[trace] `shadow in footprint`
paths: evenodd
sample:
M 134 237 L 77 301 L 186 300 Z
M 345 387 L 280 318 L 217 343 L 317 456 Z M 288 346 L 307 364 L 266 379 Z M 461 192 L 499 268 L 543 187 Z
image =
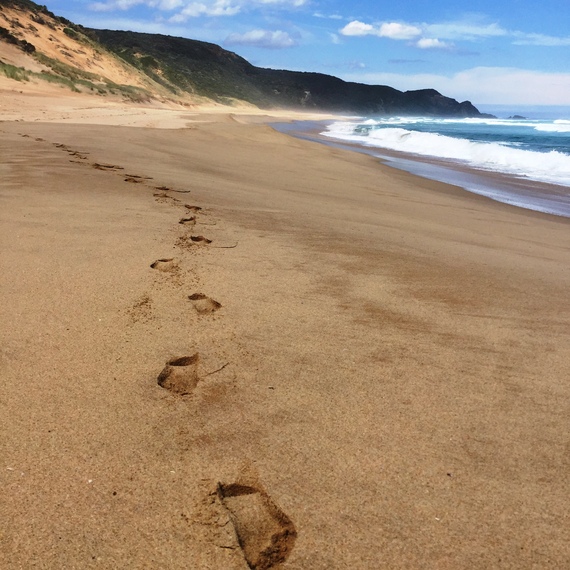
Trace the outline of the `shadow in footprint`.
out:
M 285 561 L 293 549 L 297 534 L 295 527 L 291 520 L 275 503 L 259 484 L 246 484 L 238 483 L 228 484 L 218 483 L 218 495 L 222 503 L 228 511 L 246 561 L 252 570 L 268 570 L 274 566 Z
M 193 236 L 190 236 L 191 241 L 197 244 L 209 244 L 213 241 L 201 235 L 197 236 L 191 235 Z
M 107 171 L 120 170 L 124 170 L 124 168 L 120 166 L 111 164 L 99 163 L 94 163 L 93 162 L 92 167 L 99 170 Z
M 188 395 L 195 389 L 199 381 L 198 372 L 199 353 L 192 354 L 194 355 L 176 358 L 169 360 L 157 378 L 157 383 L 161 387 L 179 395 Z
M 144 176 L 140 175 L 130 174 L 126 173 L 124 181 L 126 182 L 135 183 L 142 183 L 146 180 L 152 180 L 152 177 Z
M 162 258 L 164 259 L 159 259 L 153 262 L 150 266 L 152 268 L 164 272 L 173 272 L 177 270 L 178 266 L 178 261 L 174 258 Z
M 200 293 L 196 293 L 188 296 L 192 302 L 195 309 L 198 313 L 203 314 L 214 312 L 222 307 L 221 303 L 218 302 L 204 294 Z

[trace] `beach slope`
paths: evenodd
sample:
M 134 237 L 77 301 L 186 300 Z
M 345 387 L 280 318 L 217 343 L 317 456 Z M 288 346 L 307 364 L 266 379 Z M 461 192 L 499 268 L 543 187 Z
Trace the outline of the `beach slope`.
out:
M 100 110 L 57 107 L 35 117 L 5 103 L 5 117 L 28 119 L 0 122 L 0 291 L 0 433 L 0 567 L 5 568 L 189 568 L 234 569 L 279 567 L 298 570 L 428 568 L 562 568 L 570 566 L 568 534 L 570 387 L 568 383 L 570 258 L 569 221 L 519 209 L 385 167 L 371 157 L 291 138 L 247 116 L 144 108 L 116 109 L 111 118 Z

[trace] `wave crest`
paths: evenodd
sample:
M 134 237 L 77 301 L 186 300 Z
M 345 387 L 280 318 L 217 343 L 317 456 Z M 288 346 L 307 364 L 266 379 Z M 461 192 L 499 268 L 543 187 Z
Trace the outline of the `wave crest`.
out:
M 541 152 L 521 149 L 500 142 L 477 142 L 430 132 L 412 131 L 395 125 L 410 124 L 410 119 L 402 120 L 396 118 L 380 122 L 370 121 L 362 123 L 336 122 L 329 126 L 327 131 L 321 134 L 330 137 L 374 147 L 383 148 L 410 154 L 460 162 L 473 168 L 493 171 L 533 180 L 566 186 L 570 185 L 570 155 L 557 151 Z M 570 122 L 556 122 L 555 128 L 570 130 Z

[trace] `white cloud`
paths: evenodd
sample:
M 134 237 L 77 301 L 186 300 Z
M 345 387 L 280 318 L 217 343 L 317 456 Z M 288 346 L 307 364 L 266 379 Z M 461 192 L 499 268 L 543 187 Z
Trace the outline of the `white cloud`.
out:
M 182 0 L 161 0 L 160 4 L 160 8 L 163 10 L 173 10 L 178 8 L 184 5 L 184 1 Z
M 128 10 L 138 5 L 145 5 L 153 9 L 166 12 L 179 11 L 169 19 L 174 22 L 183 22 L 190 18 L 202 16 L 232 16 L 249 9 L 264 6 L 273 6 L 277 8 L 297 8 L 307 4 L 310 0 L 201 0 L 197 1 L 191 0 L 108 0 L 91 3 L 90 8 L 95 11 L 105 11 Z
M 482 38 L 506 36 L 510 33 L 496 23 L 486 24 L 482 24 L 459 21 L 457 22 L 449 22 L 437 24 L 422 24 L 423 32 L 432 37 L 454 40 L 472 41 L 476 41 Z
M 374 36 L 397 40 L 417 40 L 413 45 L 422 49 L 452 49 L 455 45 L 444 40 L 450 40 L 476 42 L 486 39 L 499 37 L 514 38 L 513 44 L 552 47 L 565 47 L 570 46 L 570 36 L 564 37 L 551 36 L 542 34 L 508 30 L 502 27 L 497 23 L 489 23 L 483 22 L 481 17 L 473 17 L 473 18 L 460 21 L 430 24 L 426 23 L 417 23 L 385 22 L 378 24 L 370 24 L 357 20 L 351 21 L 338 32 L 345 36 Z M 121 0 L 126 2 L 138 0 Z
M 552 47 L 561 47 L 570 46 L 570 37 L 557 37 L 534 33 L 524 34 L 526 33 L 516 32 L 515 36 L 521 38 L 514 41 L 512 44 L 519 45 L 547 46 Z
M 279 5 L 289 5 L 293 7 L 300 7 L 308 3 L 311 0 L 245 0 L 245 4 L 256 4 Z
M 219 44 L 228 33 L 228 30 L 212 29 L 204 26 L 200 26 L 197 21 L 195 28 L 187 25 L 177 26 L 165 20 L 159 21 L 147 21 L 130 18 L 118 17 L 105 13 L 105 15 L 97 14 L 87 18 L 82 21 L 82 25 L 99 29 L 124 30 L 134 31 L 144 33 L 168 35 L 182 37 L 188 37 Z
M 411 25 L 394 22 L 385 22 L 375 26 L 356 20 L 349 23 L 340 30 L 341 34 L 347 36 L 363 36 L 372 35 L 397 40 L 407 40 L 415 38 L 421 35 L 422 31 L 419 27 Z
M 341 39 L 338 35 L 338 34 L 333 33 L 329 33 L 329 36 L 333 44 L 338 45 L 342 43 Z
M 382 23 L 377 31 L 377 35 L 396 40 L 408 40 L 413 39 L 421 35 L 422 31 L 419 27 L 412 25 L 393 22 L 385 22 L 387 23 Z
M 337 14 L 335 14 L 327 15 L 320 12 L 315 12 L 312 17 L 323 19 L 341 20 L 344 18 L 343 17 Z
M 98 11 L 103 12 L 108 11 L 123 10 L 127 10 L 137 5 L 143 4 L 145 0 L 112 0 L 114 1 L 100 2 L 96 2 L 89 5 L 90 9 L 94 11 Z
M 168 20 L 175 23 L 182 23 L 191 18 L 202 16 L 232 16 L 238 14 L 242 8 L 231 0 L 214 0 L 216 1 L 206 3 L 200 2 L 193 2 L 189 3 L 180 11 Z
M 552 73 L 514 68 L 492 67 L 477 67 L 456 73 L 450 76 L 434 74 L 423 74 L 409 75 L 393 73 L 355 73 L 342 77 L 346 80 L 389 85 L 401 90 L 411 90 L 433 88 L 445 95 L 460 100 L 471 100 L 474 104 L 560 105 L 570 106 L 570 73 Z
M 347 36 L 358 36 L 375 35 L 375 30 L 374 26 L 356 20 L 350 22 L 340 30 L 340 34 Z
M 483 23 L 464 21 L 442 23 L 438 24 L 391 22 L 385 22 L 378 24 L 370 24 L 356 20 L 351 22 L 339 31 L 344 36 L 374 36 L 396 40 L 417 40 L 412 44 L 421 49 L 452 49 L 454 44 L 444 40 L 478 41 L 485 38 L 503 36 L 512 34 L 495 23 Z
M 435 38 L 422 38 L 415 43 L 416 47 L 423 49 L 450 49 L 454 47 L 453 45 Z
M 263 30 L 252 30 L 243 34 L 232 33 L 226 38 L 225 43 L 229 45 L 245 45 L 271 49 L 282 49 L 294 47 L 297 43 L 288 33 L 280 30 L 275 31 Z

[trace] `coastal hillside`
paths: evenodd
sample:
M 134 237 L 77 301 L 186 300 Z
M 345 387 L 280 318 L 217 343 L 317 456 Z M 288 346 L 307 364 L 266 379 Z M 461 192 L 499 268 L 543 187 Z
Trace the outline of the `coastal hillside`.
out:
M 19 82 L 21 88 L 30 83 L 47 83 L 77 92 L 89 92 L 101 95 L 119 95 L 126 99 L 138 101 L 166 97 L 169 92 L 146 75 L 116 56 L 84 33 L 82 28 L 66 19 L 55 15 L 44 6 L 40 6 L 29 0 L 0 0 L 0 75 Z
M 91 91 L 102 95 L 117 94 L 132 100 L 170 100 L 181 103 L 197 103 L 209 101 L 225 105 L 247 104 L 266 109 L 282 108 L 366 114 L 397 114 L 466 117 L 480 116 L 479 111 L 468 101 L 460 103 L 431 89 L 403 92 L 388 86 L 351 83 L 326 74 L 267 69 L 254 66 L 241 57 L 214 44 L 183 38 L 133 32 L 89 29 L 58 16 L 29 0 L 0 0 L 0 73 L 18 81 L 46 81 L 58 83 L 75 91 Z
M 375 86 L 347 82 L 335 77 L 318 73 L 307 73 L 268 69 L 256 67 L 237 55 L 214 44 L 181 38 L 152 34 L 92 29 L 87 32 L 102 45 L 165 86 L 174 87 L 175 93 L 179 90 L 195 93 L 222 102 L 228 99 L 239 99 L 264 108 L 280 107 L 371 114 L 402 114 L 440 115 L 469 117 L 479 115 L 478 110 L 469 102 L 459 103 L 430 89 L 402 92 L 389 86 Z

